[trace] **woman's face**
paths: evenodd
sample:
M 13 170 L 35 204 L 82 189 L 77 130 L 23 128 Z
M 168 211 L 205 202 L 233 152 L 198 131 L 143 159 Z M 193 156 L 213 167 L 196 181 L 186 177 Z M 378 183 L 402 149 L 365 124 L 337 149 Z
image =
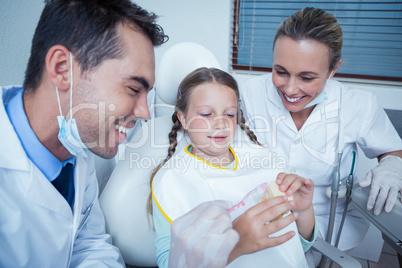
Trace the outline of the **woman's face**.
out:
M 295 41 L 289 37 L 284 36 L 277 39 L 274 48 L 274 58 L 272 76 L 273 83 L 280 95 L 283 104 L 288 111 L 295 113 L 299 112 L 309 103 L 313 100 L 323 91 L 327 79 L 330 75 L 329 66 L 329 51 L 326 45 L 320 42 L 311 39 Z

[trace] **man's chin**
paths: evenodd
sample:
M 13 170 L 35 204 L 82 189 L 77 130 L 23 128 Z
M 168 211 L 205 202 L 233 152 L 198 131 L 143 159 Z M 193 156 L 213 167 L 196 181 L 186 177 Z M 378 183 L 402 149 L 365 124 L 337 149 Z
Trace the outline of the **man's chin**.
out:
M 117 152 L 117 148 L 98 148 L 95 150 L 91 150 L 92 153 L 104 159 L 110 159 L 116 156 Z

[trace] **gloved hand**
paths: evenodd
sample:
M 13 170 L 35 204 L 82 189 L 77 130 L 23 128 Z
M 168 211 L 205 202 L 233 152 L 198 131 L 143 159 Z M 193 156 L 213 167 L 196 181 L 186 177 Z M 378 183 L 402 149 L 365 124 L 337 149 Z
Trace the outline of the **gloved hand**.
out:
M 381 159 L 381 160 L 377 167 L 373 168 L 366 176 L 365 180 L 359 183 L 361 187 L 366 187 L 371 185 L 371 188 L 367 204 L 367 209 L 370 210 L 374 207 L 374 214 L 379 215 L 384 207 L 385 203 L 385 211 L 390 212 L 395 204 L 397 200 L 398 192 L 402 192 L 402 158 L 395 156 L 389 155 Z
M 171 228 L 171 240 L 169 256 L 169 268 L 196 267 L 225 267 L 227 263 L 229 255 L 239 240 L 239 236 L 237 232 L 232 229 L 232 222 L 226 210 L 231 207 L 230 202 L 222 201 L 214 201 L 201 204 L 186 214 L 174 221 Z

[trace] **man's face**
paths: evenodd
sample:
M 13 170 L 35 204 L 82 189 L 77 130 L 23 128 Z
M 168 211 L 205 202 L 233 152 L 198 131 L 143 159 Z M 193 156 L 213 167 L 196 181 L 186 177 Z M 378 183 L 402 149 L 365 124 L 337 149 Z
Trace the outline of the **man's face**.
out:
M 155 61 L 153 45 L 145 35 L 127 26 L 120 26 L 119 35 L 122 41 L 123 56 L 119 59 L 112 59 L 106 60 L 93 71 L 82 75 L 76 71 L 78 80 L 73 96 L 73 118 L 76 118 L 79 132 L 82 140 L 92 152 L 104 158 L 111 158 L 116 155 L 119 143 L 125 142 L 127 130 L 134 127 L 136 120 L 140 118 L 145 119 L 149 118 L 149 111 L 147 105 L 147 94 L 154 84 L 155 80 Z

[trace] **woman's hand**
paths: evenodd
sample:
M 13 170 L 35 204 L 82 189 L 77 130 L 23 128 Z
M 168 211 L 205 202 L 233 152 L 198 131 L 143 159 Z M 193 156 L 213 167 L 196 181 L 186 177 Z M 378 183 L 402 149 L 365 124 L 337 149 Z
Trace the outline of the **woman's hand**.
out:
M 314 184 L 312 180 L 302 178 L 296 174 L 279 173 L 277 177 L 276 182 L 279 186 L 280 191 L 284 192 L 288 196 L 293 196 L 294 205 L 292 210 L 298 212 L 303 211 L 309 209 L 312 205 L 313 196 L 314 190 Z
M 292 231 L 276 237 L 268 237 L 272 234 L 284 228 L 296 220 L 297 216 L 292 213 L 285 217 L 278 220 L 272 221 L 280 215 L 288 211 L 292 208 L 292 203 L 287 201 L 287 197 L 282 196 L 280 197 L 272 198 L 257 204 L 249 209 L 244 213 L 233 221 L 233 228 L 240 234 L 240 240 L 232 252 L 229 257 L 229 263 L 238 257 L 242 255 L 256 252 L 261 250 L 279 245 L 291 239 L 296 233 Z

